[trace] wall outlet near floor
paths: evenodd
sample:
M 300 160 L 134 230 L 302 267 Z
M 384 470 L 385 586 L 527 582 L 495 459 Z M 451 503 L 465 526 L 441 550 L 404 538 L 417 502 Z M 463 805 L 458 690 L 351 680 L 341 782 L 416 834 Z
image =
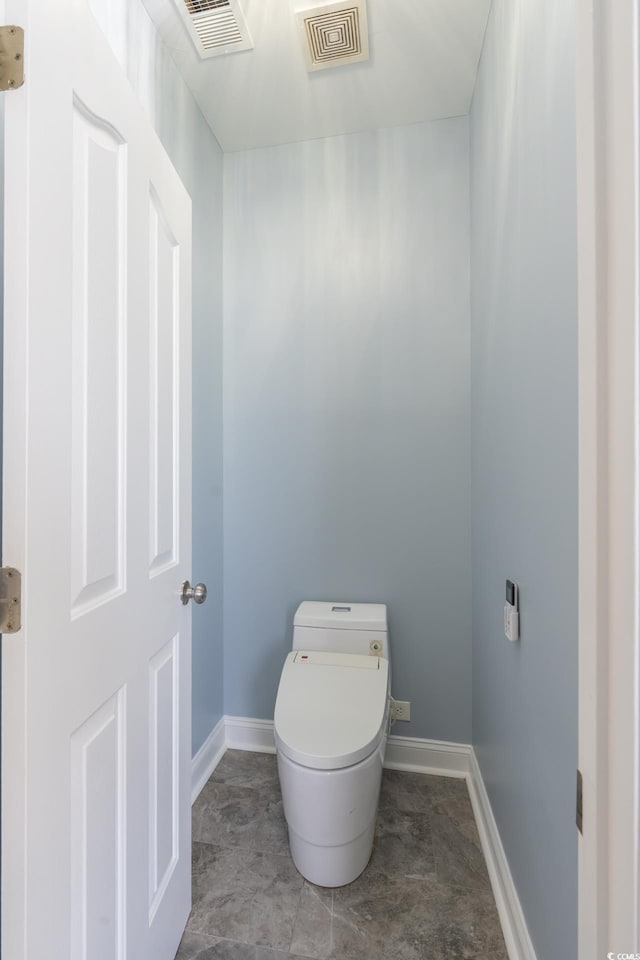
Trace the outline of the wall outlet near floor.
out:
M 409 701 L 401 701 L 393 700 L 393 719 L 397 721 L 410 721 L 410 711 L 411 705 Z

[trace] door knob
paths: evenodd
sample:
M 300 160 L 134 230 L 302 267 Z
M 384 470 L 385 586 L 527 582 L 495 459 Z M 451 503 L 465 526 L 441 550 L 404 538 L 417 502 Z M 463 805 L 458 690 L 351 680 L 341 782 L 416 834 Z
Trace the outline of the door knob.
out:
M 196 604 L 201 604 L 205 602 L 207 595 L 207 589 L 204 583 L 200 583 L 193 587 L 191 586 L 189 581 L 187 580 L 182 584 L 181 593 L 181 601 L 183 605 L 186 605 L 192 598 Z

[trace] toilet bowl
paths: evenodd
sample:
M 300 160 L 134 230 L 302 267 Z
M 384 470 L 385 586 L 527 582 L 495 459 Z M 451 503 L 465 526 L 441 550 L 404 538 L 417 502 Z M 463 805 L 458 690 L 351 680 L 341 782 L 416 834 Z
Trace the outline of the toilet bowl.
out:
M 389 645 L 385 605 L 378 604 L 330 604 L 305 601 L 299 608 L 294 619 L 293 649 L 284 662 L 275 708 L 274 725 L 277 760 L 292 859 L 303 877 L 320 886 L 335 887 L 352 882 L 368 864 L 372 848 L 383 763 L 389 725 L 390 701 Z

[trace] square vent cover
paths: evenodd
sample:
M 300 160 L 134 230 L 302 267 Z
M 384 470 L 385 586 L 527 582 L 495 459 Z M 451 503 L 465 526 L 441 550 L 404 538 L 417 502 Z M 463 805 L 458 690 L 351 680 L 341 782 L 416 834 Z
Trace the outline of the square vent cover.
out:
M 297 13 L 308 68 L 310 72 L 369 59 L 368 34 L 366 7 L 366 0 L 354 0 L 350 3 L 329 3 L 310 9 L 302 10 Z
M 183 18 L 200 58 L 207 58 L 252 49 L 253 44 L 238 0 L 174 0 Z

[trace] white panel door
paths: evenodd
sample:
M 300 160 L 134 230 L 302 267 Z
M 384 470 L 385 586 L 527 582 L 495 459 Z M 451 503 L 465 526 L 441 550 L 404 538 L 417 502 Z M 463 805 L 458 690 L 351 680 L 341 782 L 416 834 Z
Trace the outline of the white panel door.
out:
M 23 630 L 2 640 L 2 956 L 10 960 L 167 960 L 173 959 L 190 907 L 190 813 L 191 609 L 180 602 L 181 583 L 191 576 L 191 380 L 191 201 L 83 0 L 7 0 L 7 19 L 26 28 L 26 86 L 6 97 L 6 141 L 4 562 L 22 569 L 24 588 Z

